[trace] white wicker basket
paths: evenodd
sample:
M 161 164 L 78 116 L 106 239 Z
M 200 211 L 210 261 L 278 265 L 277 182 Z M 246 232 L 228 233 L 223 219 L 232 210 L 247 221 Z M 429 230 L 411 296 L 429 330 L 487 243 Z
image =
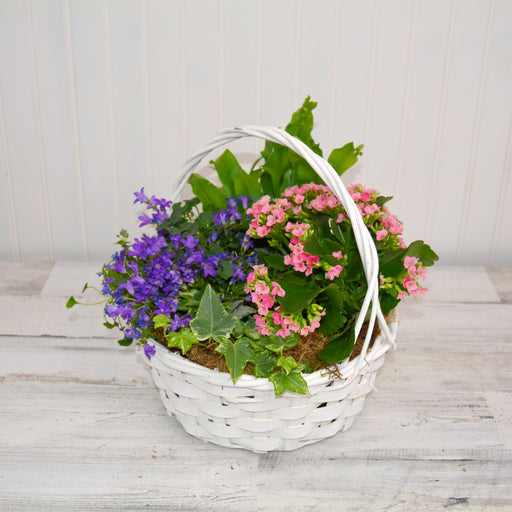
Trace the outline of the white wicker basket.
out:
M 156 353 L 149 361 L 153 378 L 168 413 L 176 418 L 188 433 L 203 440 L 227 447 L 241 448 L 261 453 L 276 450 L 293 450 L 324 439 L 350 427 L 356 415 L 361 411 L 366 395 L 373 389 L 376 372 L 384 362 L 385 354 L 390 347 L 394 347 L 398 321 L 396 317 L 388 326 L 382 314 L 378 298 L 379 271 L 376 248 L 355 204 L 346 189 L 341 179 L 328 162 L 314 152 L 299 140 L 279 128 L 247 126 L 224 131 L 188 161 L 177 183 L 173 200 L 178 200 L 188 178 L 203 158 L 216 148 L 239 138 L 254 136 L 289 147 L 307 161 L 343 204 L 351 221 L 369 288 L 355 326 L 357 339 L 365 318 L 369 317 L 369 326 L 360 355 L 336 366 L 342 379 L 332 377 L 332 373 L 324 370 L 304 375 L 311 395 L 302 395 L 288 392 L 276 397 L 270 380 L 244 375 L 234 384 L 229 374 L 208 369 L 193 362 L 156 344 Z M 368 351 L 376 320 L 381 331 Z

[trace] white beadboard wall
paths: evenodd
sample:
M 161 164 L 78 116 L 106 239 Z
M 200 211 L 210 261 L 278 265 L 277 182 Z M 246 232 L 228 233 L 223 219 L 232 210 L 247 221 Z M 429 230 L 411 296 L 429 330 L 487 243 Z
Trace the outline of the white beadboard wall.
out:
M 110 255 L 117 231 L 123 226 L 134 232 L 137 225 L 132 192 L 141 188 L 161 196 L 169 195 L 183 160 L 222 128 L 238 124 L 265 124 L 283 126 L 308 93 L 318 102 L 315 133 L 326 153 L 350 140 L 365 144 L 364 158 L 345 180 L 360 181 L 396 198 L 391 204 L 404 223 L 406 240 L 425 239 L 440 253 L 442 264 L 512 266 L 512 0 L 0 0 L 0 260 L 102 260 Z M 256 140 L 236 144 L 244 161 L 261 146 Z

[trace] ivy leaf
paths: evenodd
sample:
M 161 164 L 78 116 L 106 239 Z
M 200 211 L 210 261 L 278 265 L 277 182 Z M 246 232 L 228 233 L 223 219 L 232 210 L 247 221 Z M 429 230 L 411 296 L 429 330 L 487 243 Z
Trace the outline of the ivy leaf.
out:
M 202 296 L 196 317 L 191 321 L 190 326 L 197 339 L 201 341 L 212 338 L 218 341 L 223 338 L 227 338 L 230 334 L 237 322 L 237 318 L 226 312 L 218 296 L 210 285 L 208 284 Z
M 71 308 L 76 305 L 80 303 L 78 302 L 77 302 L 73 296 L 71 296 L 66 303 L 66 308 Z
M 278 360 L 277 365 L 281 367 L 288 376 L 292 370 L 297 369 L 301 372 L 306 366 L 297 362 L 293 357 L 289 356 L 285 357 L 286 356 L 280 356 Z
M 129 346 L 132 344 L 133 340 L 133 339 L 125 337 L 123 339 L 119 340 L 118 339 L 118 344 L 122 346 Z
M 355 148 L 353 142 L 351 142 L 346 144 L 341 148 L 334 149 L 329 156 L 328 161 L 340 176 L 351 167 L 356 164 L 360 155 L 362 155 L 363 144 L 356 147 Z
M 307 384 L 298 368 L 294 368 L 287 374 L 283 369 L 273 372 L 268 379 L 273 383 L 276 395 L 281 395 L 287 390 L 302 394 L 309 394 L 309 390 Z
M 102 324 L 108 329 L 112 329 L 116 327 L 116 324 L 112 324 L 107 321 L 106 321 Z
M 259 378 L 268 378 L 271 374 L 277 364 L 277 359 L 270 351 L 266 350 L 259 350 L 261 351 L 255 352 L 251 360 L 254 366 L 254 375 Z
M 299 339 L 294 333 L 285 338 L 273 334 L 268 337 L 269 342 L 265 343 L 265 348 L 275 353 L 282 354 L 283 351 L 298 345 Z
M 162 328 L 164 329 L 164 332 L 166 330 L 170 321 L 170 318 L 162 314 L 157 314 L 153 319 L 155 329 Z
M 220 340 L 219 346 L 215 349 L 224 355 L 229 372 L 233 381 L 236 382 L 243 372 L 248 361 L 250 361 L 253 355 L 252 349 L 250 346 L 250 339 L 243 337 L 234 342 L 231 341 L 225 338 Z
M 195 344 L 199 342 L 192 332 L 190 328 L 183 328 L 176 332 L 171 332 L 165 335 L 168 343 L 168 347 L 175 347 L 181 350 L 182 354 L 186 354 L 191 347 Z
M 192 188 L 195 195 L 201 201 L 204 210 L 214 210 L 216 207 L 222 210 L 226 208 L 227 204 L 225 191 L 217 187 L 206 179 L 194 173 L 190 177 L 188 181 Z

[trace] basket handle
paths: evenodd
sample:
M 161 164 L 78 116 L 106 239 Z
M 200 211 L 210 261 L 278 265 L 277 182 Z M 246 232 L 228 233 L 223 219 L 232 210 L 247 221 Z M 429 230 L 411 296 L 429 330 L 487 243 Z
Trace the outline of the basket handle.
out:
M 280 128 L 253 126 L 242 126 L 226 129 L 221 132 L 189 159 L 185 163 L 181 173 L 175 185 L 175 190 L 172 197 L 173 201 L 179 200 L 182 191 L 189 177 L 197 167 L 204 157 L 216 149 L 235 140 L 246 137 L 255 137 L 287 147 L 305 159 L 308 163 L 342 203 L 352 224 L 357 246 L 361 257 L 368 286 L 367 292 L 355 326 L 355 335 L 357 339 L 371 304 L 368 329 L 360 356 L 359 362 L 352 375 L 356 376 L 365 362 L 365 358 L 374 329 L 376 318 L 388 344 L 395 349 L 395 336 L 393 336 L 381 311 L 378 295 L 379 287 L 379 265 L 376 247 L 359 211 L 347 190 L 341 178 L 326 160 L 314 152 L 304 143 Z

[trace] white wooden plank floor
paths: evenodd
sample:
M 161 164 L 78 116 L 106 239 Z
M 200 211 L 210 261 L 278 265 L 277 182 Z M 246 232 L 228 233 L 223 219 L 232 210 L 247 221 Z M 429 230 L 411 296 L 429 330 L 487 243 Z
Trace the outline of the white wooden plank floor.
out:
M 190 437 L 165 413 L 144 362 L 132 348 L 122 349 L 101 325 L 101 306 L 69 310 L 63 308 L 67 295 L 80 293 L 83 281 L 94 281 L 99 265 L 47 264 L 17 264 L 2 262 L 0 272 L 0 511 L 121 511 L 149 509 L 167 511 L 440 511 L 512 511 L 512 273 L 511 269 L 437 268 L 430 273 L 430 296 L 403 304 L 397 351 L 390 354 L 377 379 L 377 388 L 350 430 L 325 441 L 293 452 L 275 452 L 264 455 L 216 447 Z

